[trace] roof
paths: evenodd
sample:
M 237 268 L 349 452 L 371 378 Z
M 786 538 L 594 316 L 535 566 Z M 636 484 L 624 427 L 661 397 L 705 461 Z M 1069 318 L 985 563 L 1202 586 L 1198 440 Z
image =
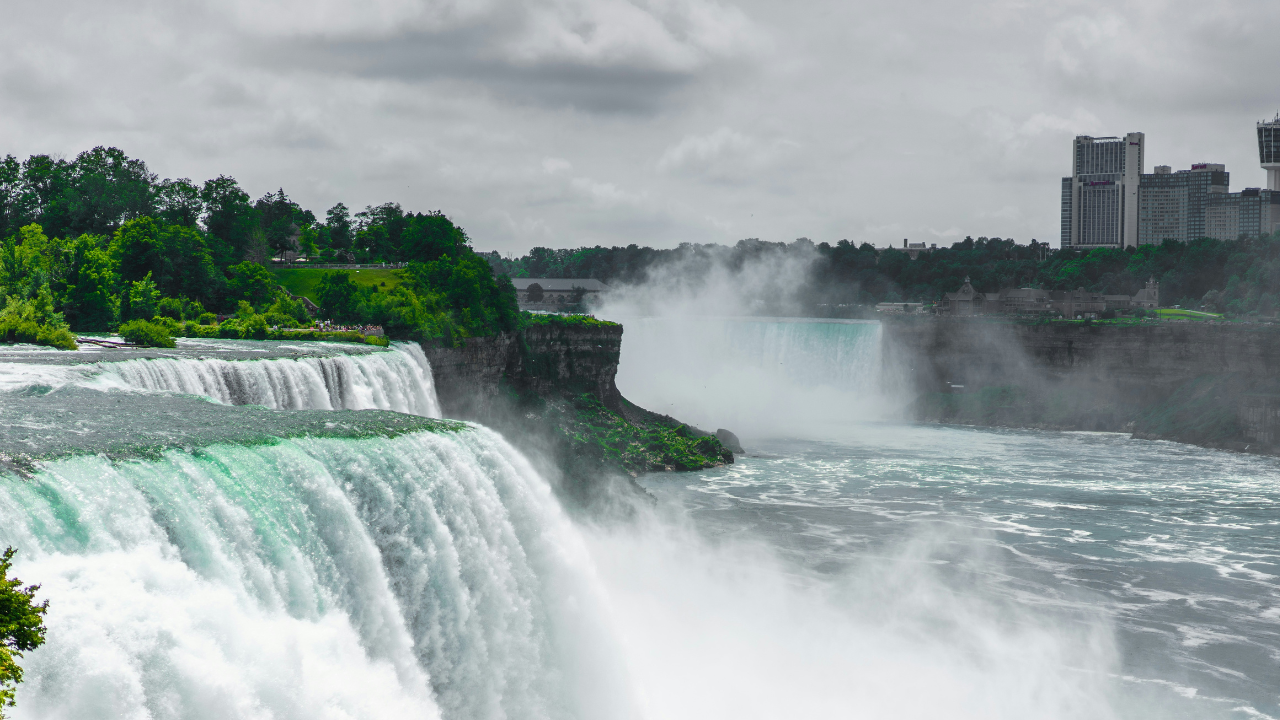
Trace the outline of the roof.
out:
M 518 291 L 526 291 L 531 284 L 536 283 L 540 285 L 544 291 L 563 291 L 568 292 L 577 288 L 597 292 L 608 290 L 608 286 L 595 279 L 553 278 L 511 278 L 513 284 Z

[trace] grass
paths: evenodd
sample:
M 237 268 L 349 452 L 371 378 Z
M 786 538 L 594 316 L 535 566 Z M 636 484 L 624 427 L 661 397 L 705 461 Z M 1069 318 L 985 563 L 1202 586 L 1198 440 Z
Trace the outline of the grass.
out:
M 619 325 L 613 322 L 600 320 L 591 315 L 582 314 L 564 315 L 537 313 L 531 313 L 527 311 L 522 311 L 520 323 L 521 327 L 526 327 L 542 325 L 569 326 L 614 327 Z
M 1198 320 L 1223 319 L 1223 315 L 1204 312 L 1181 309 L 1165 308 L 1160 308 L 1156 310 L 1159 317 L 1163 319 L 1183 319 Z
M 381 286 L 385 282 L 385 288 L 389 290 L 401 284 L 402 278 L 400 269 L 382 268 L 351 270 L 337 270 L 321 268 L 284 268 L 272 270 L 280 285 L 294 295 L 307 297 L 314 302 L 318 302 L 316 291 L 323 275 L 330 272 L 346 272 L 354 283 L 361 286 Z

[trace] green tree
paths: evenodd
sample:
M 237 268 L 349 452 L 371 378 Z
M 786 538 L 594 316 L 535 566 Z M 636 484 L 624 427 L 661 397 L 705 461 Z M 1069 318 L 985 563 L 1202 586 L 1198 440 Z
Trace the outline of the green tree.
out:
M 406 261 L 431 262 L 447 256 L 455 258 L 468 243 L 468 239 L 464 231 L 439 212 L 427 214 L 418 214 L 408 220 L 401 242 L 401 258 Z
M 279 255 L 286 251 L 300 251 L 300 239 L 302 227 L 315 223 L 315 217 L 311 212 L 303 209 L 295 202 L 288 198 L 281 187 L 276 193 L 269 193 L 257 201 L 254 207 L 258 214 L 260 226 L 272 255 Z
M 158 219 L 169 225 L 178 225 L 195 229 L 204 211 L 204 203 L 201 197 L 201 189 L 185 177 L 176 180 L 166 179 L 155 186 L 155 202 Z
M 202 187 L 200 196 L 204 206 L 203 223 L 211 237 L 215 239 L 214 256 L 219 266 L 226 266 L 242 260 L 248 247 L 251 231 L 258 226 L 257 212 L 251 203 L 249 195 L 242 190 L 234 178 L 220 175 L 217 179 L 207 180 Z
M 221 292 L 222 276 L 217 270 L 203 235 L 196 229 L 179 225 L 163 225 L 148 216 L 125 223 L 114 235 L 110 248 L 111 257 L 116 261 L 121 281 L 134 282 L 149 274 L 163 295 L 172 297 L 187 296 L 208 300 L 214 299 Z
M 24 587 L 19 579 L 9 577 L 15 550 L 10 546 L 0 557 L 0 718 L 3 718 L 5 707 L 14 707 L 16 687 L 23 679 L 23 670 L 14 660 L 44 644 L 46 629 L 43 623 L 43 616 L 47 613 L 48 601 L 35 603 L 35 594 L 40 588 L 39 584 Z
M 349 272 L 335 271 L 324 274 L 317 288 L 321 318 L 343 322 L 360 322 L 364 319 L 361 314 L 362 299 L 360 289 L 350 278 Z
M 61 286 L 58 290 L 61 309 L 71 327 L 79 331 L 93 332 L 107 330 L 115 320 L 118 302 L 112 292 L 117 282 L 113 264 L 107 252 L 100 248 L 96 236 L 82 235 L 71 243 L 67 254 L 66 269 L 60 280 Z
M 136 320 L 150 321 L 156 315 L 161 294 L 152 280 L 149 272 L 143 279 L 128 284 L 127 291 L 122 295 L 120 307 L 120 318 L 121 322 Z
M 230 277 L 228 284 L 228 302 L 246 301 L 256 307 L 271 302 L 278 284 L 274 275 L 260 264 L 246 261 L 233 266 L 228 269 Z

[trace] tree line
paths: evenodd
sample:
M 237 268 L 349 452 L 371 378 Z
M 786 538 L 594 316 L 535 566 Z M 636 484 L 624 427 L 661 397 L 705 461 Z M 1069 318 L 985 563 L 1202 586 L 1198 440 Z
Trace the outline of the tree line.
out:
M 130 158 L 117 148 L 96 147 L 69 160 L 38 154 L 21 161 L 9 154 L 0 163 L 0 291 L 6 302 L 0 314 L 0 337 L 57 345 L 69 342 L 69 332 L 111 331 L 126 323 L 166 317 L 176 322 L 195 321 L 205 324 L 216 315 L 237 314 L 222 336 L 243 335 L 246 325 L 306 324 L 309 320 L 300 303 L 280 292 L 274 275 L 266 267 L 271 258 L 298 252 L 317 262 L 406 263 L 405 281 L 392 289 L 359 286 L 343 273 L 331 273 L 322 283 L 321 317 L 344 323 L 382 325 L 392 337 L 446 340 L 513 329 L 518 317 L 513 286 L 472 249 L 467 234 L 440 212 L 405 212 L 398 203 L 387 203 L 353 213 L 341 202 L 331 207 L 322 221 L 278 190 L 253 201 L 232 176 L 222 175 L 198 184 L 186 178 L 160 180 L 142 160 Z
M 516 277 L 593 278 L 606 283 L 639 284 L 662 272 L 675 270 L 696 275 L 717 264 L 732 271 L 754 262 L 776 262 L 779 257 L 791 257 L 807 263 L 807 277 L 794 293 L 805 312 L 821 314 L 883 302 L 933 302 L 958 289 L 967 277 L 978 291 L 991 292 L 1013 287 L 1034 287 L 1049 290 L 1083 289 L 1104 294 L 1135 294 L 1150 278 L 1160 282 L 1161 303 L 1234 314 L 1274 316 L 1280 308 L 1280 233 L 1271 237 L 1226 241 L 1204 238 L 1187 243 L 1172 241 L 1126 249 L 1059 250 L 1034 240 L 1026 244 L 997 237 L 968 237 L 949 246 L 918 252 L 913 260 L 908 250 L 842 241 L 814 243 L 804 237 L 790 243 L 743 240 L 731 246 L 687 243 L 668 250 L 637 246 L 560 249 L 536 247 L 521 258 L 504 258 L 495 252 L 485 255 L 496 271 Z

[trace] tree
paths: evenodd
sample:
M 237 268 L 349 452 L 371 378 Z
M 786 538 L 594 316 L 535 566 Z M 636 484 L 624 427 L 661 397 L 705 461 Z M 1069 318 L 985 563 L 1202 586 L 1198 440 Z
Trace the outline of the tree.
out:
M 155 187 L 157 217 L 165 224 L 196 228 L 205 208 L 201 196 L 201 190 L 186 177 L 175 180 L 166 179 Z
M 0 718 L 2 718 L 4 707 L 13 707 L 16 688 L 23 678 L 22 668 L 14 662 L 14 657 L 22 657 L 23 653 L 35 649 L 44 643 L 46 630 L 42 620 L 48 608 L 48 600 L 38 604 L 34 602 L 34 596 L 41 586 L 33 585 L 23 587 L 20 579 L 7 577 L 16 551 L 10 546 L 0 557 Z
M 98 241 L 94 236 L 82 235 L 70 244 L 67 255 L 67 266 L 58 289 L 61 308 L 70 326 L 79 331 L 106 331 L 115 319 L 117 302 L 111 291 L 117 282 L 110 256 L 98 246 Z
M 543 301 L 544 297 L 544 289 L 539 283 L 531 283 L 527 288 L 527 298 L 530 303 L 539 303 Z
M 253 262 L 245 261 L 229 268 L 228 295 L 228 303 L 233 304 L 245 300 L 255 307 L 269 303 L 273 297 L 278 283 L 274 275 L 263 266 Z
M 344 322 L 358 322 L 362 320 L 360 313 L 361 300 L 359 287 L 351 280 L 348 272 L 335 271 L 324 274 L 318 286 L 317 293 L 322 318 Z
M 204 205 L 203 225 L 215 240 L 214 255 L 219 266 L 224 266 L 243 260 L 249 241 L 251 232 L 258 224 L 257 213 L 250 201 L 249 195 L 242 190 L 234 178 L 220 175 L 218 178 L 206 181 L 201 190 L 200 198 Z
M 180 225 L 164 225 L 147 216 L 127 222 L 117 231 L 110 245 L 110 253 L 118 268 L 122 282 L 134 282 L 149 274 L 163 295 L 172 297 L 185 296 L 211 300 L 221 292 L 222 276 L 217 270 L 203 235 L 196 229 Z
M 349 210 L 343 203 L 339 202 L 327 211 L 326 218 L 327 241 L 330 249 L 336 254 L 345 254 L 349 252 L 354 238 Z
M 142 279 L 128 284 L 126 291 L 122 294 L 120 312 L 120 321 L 125 322 L 132 320 L 151 320 L 156 314 L 161 295 L 151 277 L 150 272 Z
M 434 212 L 429 214 L 419 214 L 409 219 L 400 242 L 402 259 L 406 261 L 431 262 L 446 256 L 455 258 L 468 243 L 468 239 L 464 231 L 439 212 Z
M 268 246 L 272 255 L 278 255 L 286 251 L 298 251 L 301 227 L 315 223 L 315 216 L 309 211 L 303 210 L 297 203 L 288 198 L 281 187 L 277 193 L 269 193 L 257 201 L 254 207 L 259 217 L 259 223 Z

